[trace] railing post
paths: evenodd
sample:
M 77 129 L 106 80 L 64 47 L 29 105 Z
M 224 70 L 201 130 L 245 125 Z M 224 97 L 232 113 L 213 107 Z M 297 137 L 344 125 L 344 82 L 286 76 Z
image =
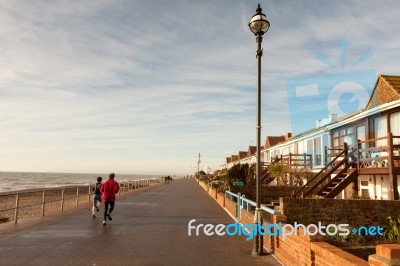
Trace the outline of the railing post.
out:
M 46 215 L 45 214 L 45 190 L 43 190 L 42 201 L 42 216 Z
M 345 141 L 343 145 L 344 151 L 345 167 L 349 166 L 348 165 L 348 161 L 347 159 L 348 153 L 348 146 L 346 142 Z
M 62 192 L 61 197 L 61 211 L 63 211 L 64 207 L 64 188 L 62 188 L 62 190 L 61 194 Z
M 241 215 L 241 195 L 240 191 L 237 195 L 237 218 L 240 219 Z
M 19 207 L 19 194 L 17 191 L 16 196 L 16 203 L 15 212 L 15 216 L 14 223 L 17 224 L 18 217 Z
M 388 137 L 389 155 L 389 199 L 394 200 L 399 200 L 400 196 L 399 195 L 397 180 L 397 175 L 393 173 L 394 160 L 393 157 L 393 138 L 392 133 L 388 133 Z
M 76 205 L 78 208 L 79 202 L 79 187 L 77 187 L 76 192 Z
M 91 187 L 89 184 L 88 191 L 88 202 L 90 205 L 91 191 Z

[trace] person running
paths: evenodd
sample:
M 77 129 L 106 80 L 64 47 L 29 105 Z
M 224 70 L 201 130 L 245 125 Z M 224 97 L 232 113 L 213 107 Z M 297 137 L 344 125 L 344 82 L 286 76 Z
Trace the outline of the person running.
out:
M 103 225 L 107 225 L 107 217 L 110 222 L 112 220 L 111 213 L 114 210 L 116 197 L 116 193 L 118 193 L 119 189 L 119 183 L 114 180 L 115 174 L 111 173 L 109 176 L 108 180 L 103 183 L 100 190 L 102 194 L 102 199 L 104 202 L 105 207 L 104 212 L 104 216 Z
M 94 189 L 93 187 L 94 193 L 93 198 L 92 215 L 93 219 L 96 218 L 95 213 L 95 211 L 99 212 L 99 207 L 102 201 L 102 198 L 100 190 L 102 185 L 102 177 L 97 177 L 97 184 L 96 182 Z

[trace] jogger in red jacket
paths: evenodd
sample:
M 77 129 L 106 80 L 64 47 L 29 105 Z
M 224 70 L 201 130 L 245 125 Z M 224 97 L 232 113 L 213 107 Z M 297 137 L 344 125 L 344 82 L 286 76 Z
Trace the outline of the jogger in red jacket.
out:
M 110 222 L 112 219 L 111 215 L 110 215 L 113 210 L 115 206 L 116 194 L 118 193 L 119 189 L 119 183 L 114 180 L 115 174 L 111 173 L 108 180 L 102 184 L 100 191 L 102 194 L 102 199 L 105 205 L 103 225 L 107 224 L 106 218 L 107 220 L 107 217 Z

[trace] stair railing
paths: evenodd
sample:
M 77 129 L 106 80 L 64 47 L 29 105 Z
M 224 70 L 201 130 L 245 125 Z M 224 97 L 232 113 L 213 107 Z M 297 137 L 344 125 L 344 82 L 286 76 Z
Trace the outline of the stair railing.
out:
M 345 163 L 346 163 L 347 154 L 348 152 L 347 143 L 344 143 L 344 147 L 342 151 L 334 157 L 334 159 L 326 164 L 324 168 L 323 168 L 312 178 L 301 187 L 295 191 L 294 192 L 292 196 L 294 198 L 298 197 L 300 195 L 304 192 L 304 196 L 308 196 L 314 189 L 329 177 L 330 177 L 330 173 L 332 173 Z M 334 166 L 333 166 L 334 164 L 336 160 L 341 157 L 346 157 L 343 160 Z M 332 169 L 325 174 L 325 172 L 331 165 L 332 167 L 333 165 Z M 310 185 L 314 183 L 315 181 L 315 184 L 310 187 Z

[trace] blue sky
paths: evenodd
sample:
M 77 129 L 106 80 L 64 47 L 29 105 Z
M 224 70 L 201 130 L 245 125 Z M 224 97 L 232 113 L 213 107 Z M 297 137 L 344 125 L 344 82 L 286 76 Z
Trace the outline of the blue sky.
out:
M 255 144 L 256 134 L 256 57 L 256 42 L 247 25 L 259 2 L 247 1 L 123 1 L 0 1 L 0 171 L 99 172 L 166 174 L 189 174 L 194 172 L 198 153 L 202 155 L 200 167 L 218 168 L 228 156 Z M 293 99 L 288 98 L 288 83 L 310 77 L 316 80 L 353 71 L 369 70 L 366 79 L 375 81 L 377 74 L 399 74 L 400 25 L 398 21 L 399 6 L 397 1 L 260 1 L 261 6 L 272 26 L 263 38 L 262 77 L 262 142 L 269 135 L 282 135 L 296 127 L 307 129 L 315 125 L 315 119 L 311 118 L 301 122 L 291 121 L 292 113 L 302 112 Z M 369 54 L 361 64 L 351 67 L 365 52 Z M 344 49 L 347 54 L 342 62 Z

